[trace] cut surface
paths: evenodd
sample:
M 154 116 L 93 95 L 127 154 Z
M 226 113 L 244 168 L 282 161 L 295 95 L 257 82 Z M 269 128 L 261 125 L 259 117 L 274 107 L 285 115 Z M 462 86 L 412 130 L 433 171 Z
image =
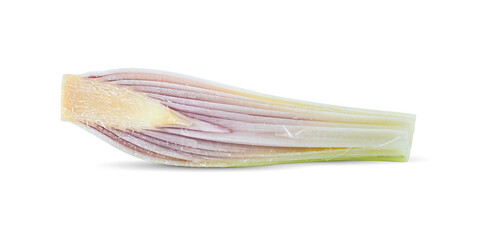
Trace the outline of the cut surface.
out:
M 190 123 L 181 116 L 177 116 L 174 112 L 157 100 L 153 99 L 142 93 L 136 92 L 129 88 L 124 86 L 119 86 L 114 84 L 93 79 L 87 79 L 81 76 L 75 75 L 65 75 L 63 79 L 62 92 L 62 120 L 77 122 L 81 122 L 90 125 L 98 124 L 107 128 L 139 130 L 151 128 L 173 126 L 186 126 Z

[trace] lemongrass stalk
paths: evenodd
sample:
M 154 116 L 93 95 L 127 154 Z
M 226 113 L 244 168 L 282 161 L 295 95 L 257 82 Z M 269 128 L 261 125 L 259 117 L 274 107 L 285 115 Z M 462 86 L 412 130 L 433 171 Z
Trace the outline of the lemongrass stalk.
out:
M 266 95 L 187 76 L 166 72 L 144 70 L 125 69 L 119 70 L 64 76 L 62 88 L 62 120 L 70 121 L 84 128 L 118 148 L 140 158 L 170 165 L 201 167 L 234 167 L 267 165 L 288 163 L 355 160 L 360 161 L 407 161 L 410 153 L 415 120 L 415 115 L 409 114 L 343 107 L 282 98 Z

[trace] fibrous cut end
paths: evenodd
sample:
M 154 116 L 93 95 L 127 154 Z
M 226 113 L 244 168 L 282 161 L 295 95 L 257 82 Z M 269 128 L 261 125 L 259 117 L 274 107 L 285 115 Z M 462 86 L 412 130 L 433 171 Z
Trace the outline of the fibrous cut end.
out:
M 167 107 L 156 100 L 151 98 L 144 94 L 133 90 L 128 87 L 118 85 L 108 82 L 104 82 L 100 80 L 87 78 L 79 75 L 64 75 L 62 87 L 62 120 L 74 122 L 80 122 L 89 125 L 99 125 L 109 128 L 124 130 L 128 129 L 137 130 L 152 128 L 172 126 L 185 126 L 190 124 L 184 117 L 179 116 Z

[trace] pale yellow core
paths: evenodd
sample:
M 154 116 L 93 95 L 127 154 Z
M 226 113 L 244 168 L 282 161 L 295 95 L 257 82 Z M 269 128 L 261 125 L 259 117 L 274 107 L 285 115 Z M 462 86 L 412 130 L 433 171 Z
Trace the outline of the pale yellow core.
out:
M 96 79 L 86 78 L 76 75 L 65 75 L 63 79 L 62 92 L 62 120 L 77 122 L 82 122 L 88 124 L 95 124 L 103 126 L 107 128 L 114 128 L 124 130 L 128 129 L 137 130 L 178 125 L 183 126 L 190 125 L 188 121 L 172 112 L 169 108 L 162 104 L 157 100 L 149 97 L 143 93 L 134 91 L 129 87 L 121 86 L 108 82 L 103 82 Z

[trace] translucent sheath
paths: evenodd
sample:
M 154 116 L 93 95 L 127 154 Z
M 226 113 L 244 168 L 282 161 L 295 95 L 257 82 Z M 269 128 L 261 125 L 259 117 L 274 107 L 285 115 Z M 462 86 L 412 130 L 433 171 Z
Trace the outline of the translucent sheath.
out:
M 408 161 L 414 128 L 415 116 L 410 114 L 351 108 L 306 102 L 270 96 L 240 89 L 192 77 L 167 72 L 144 70 L 124 69 L 119 70 L 64 76 L 62 90 L 62 120 L 70 121 L 88 130 L 105 141 L 126 152 L 140 158 L 171 165 L 198 167 L 233 167 L 267 165 L 289 163 L 352 160 L 387 161 Z

